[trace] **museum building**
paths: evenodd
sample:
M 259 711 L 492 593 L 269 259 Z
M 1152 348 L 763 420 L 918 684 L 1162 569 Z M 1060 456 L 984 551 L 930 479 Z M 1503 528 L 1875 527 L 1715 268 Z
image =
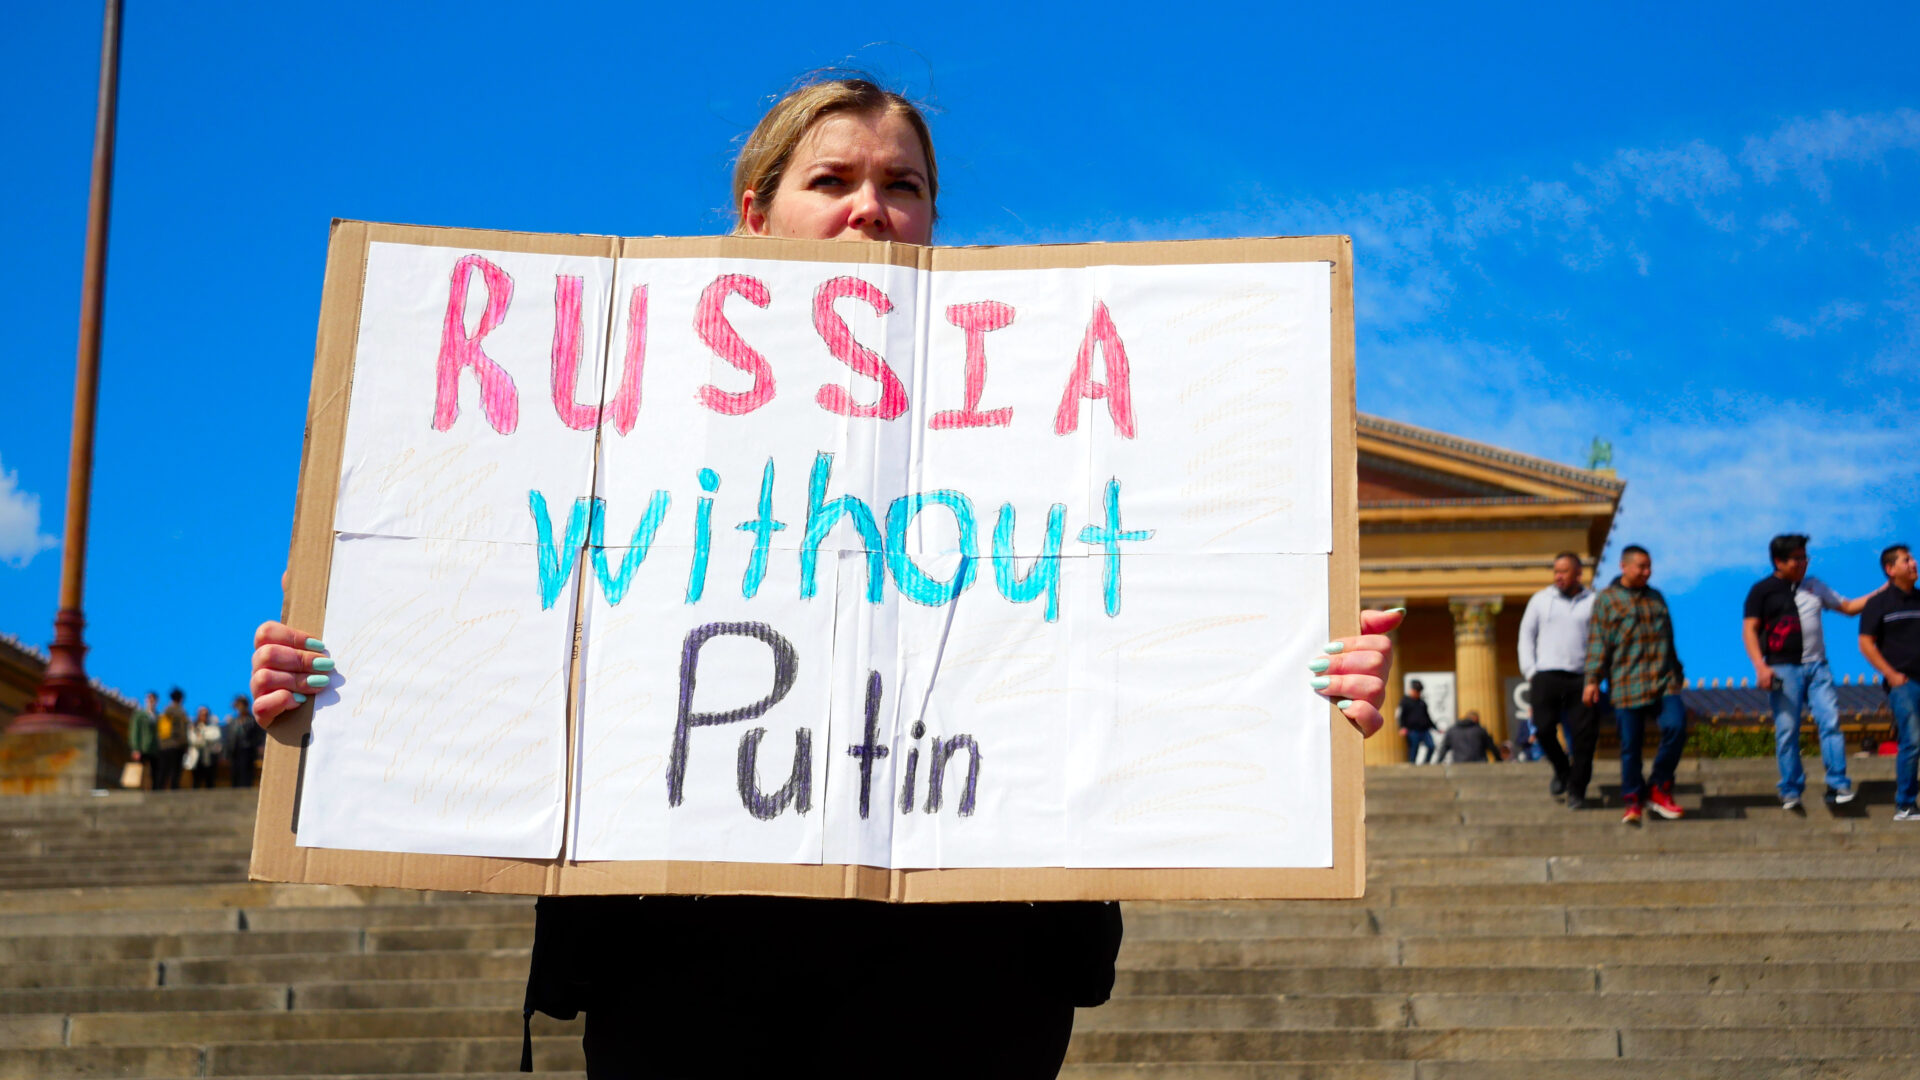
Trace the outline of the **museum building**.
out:
M 1550 583 L 1552 557 L 1562 551 L 1575 551 L 1585 560 L 1589 584 L 1612 527 L 1625 483 L 1607 470 L 1579 469 L 1408 424 L 1363 414 L 1358 419 L 1358 505 L 1362 600 L 1371 609 L 1406 605 L 1409 613 L 1400 631 L 1383 713 L 1392 724 L 1405 676 L 1423 677 L 1428 697 L 1445 696 L 1450 716 L 1474 709 L 1496 740 L 1507 739 L 1519 683 L 1518 630 L 1528 597 Z M 1406 743 L 1389 731 L 1365 743 L 1368 763 L 1403 762 Z

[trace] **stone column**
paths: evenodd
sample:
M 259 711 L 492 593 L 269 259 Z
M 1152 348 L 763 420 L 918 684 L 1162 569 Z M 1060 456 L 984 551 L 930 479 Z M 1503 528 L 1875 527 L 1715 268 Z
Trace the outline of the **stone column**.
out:
M 1449 603 L 1455 631 L 1456 719 L 1471 709 L 1478 710 L 1482 724 L 1496 741 L 1503 742 L 1508 738 L 1502 689 L 1497 660 L 1495 629 L 1502 602 L 1500 597 L 1455 597 Z
M 1396 723 L 1396 715 L 1402 692 L 1404 661 L 1399 647 L 1401 636 L 1397 630 L 1391 634 L 1395 647 L 1391 668 L 1386 677 L 1386 686 L 1381 711 L 1385 721 L 1382 730 L 1365 743 L 1364 762 L 1369 765 L 1401 763 L 1407 760 L 1405 740 L 1400 737 Z M 1405 605 L 1405 600 L 1400 598 L 1383 598 L 1366 600 L 1362 606 L 1370 609 L 1383 610 Z M 1407 618 L 1412 618 L 1414 613 L 1410 610 Z

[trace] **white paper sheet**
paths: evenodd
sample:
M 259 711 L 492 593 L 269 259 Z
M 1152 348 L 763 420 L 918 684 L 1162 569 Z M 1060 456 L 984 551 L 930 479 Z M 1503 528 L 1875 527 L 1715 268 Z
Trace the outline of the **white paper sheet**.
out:
M 297 833 L 302 846 L 551 859 L 560 849 L 565 778 L 565 699 L 568 644 L 573 617 L 571 601 L 540 609 L 532 546 L 428 539 L 342 537 L 335 542 L 328 606 L 327 640 L 338 667 L 329 687 L 317 692 L 298 809 Z

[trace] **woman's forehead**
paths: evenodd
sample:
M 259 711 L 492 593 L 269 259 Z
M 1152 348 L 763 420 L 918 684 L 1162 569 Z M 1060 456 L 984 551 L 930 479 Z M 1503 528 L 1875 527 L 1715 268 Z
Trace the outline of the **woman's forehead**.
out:
M 843 111 L 828 114 L 815 121 L 795 147 L 795 163 L 828 160 L 850 163 L 856 159 L 870 159 L 886 165 L 926 172 L 926 156 L 918 134 L 905 117 L 890 111 L 855 112 Z

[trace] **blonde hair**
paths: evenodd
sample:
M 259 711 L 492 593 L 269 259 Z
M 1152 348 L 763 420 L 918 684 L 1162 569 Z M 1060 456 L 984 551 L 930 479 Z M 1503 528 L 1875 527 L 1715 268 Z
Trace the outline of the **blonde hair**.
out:
M 736 158 L 732 187 L 735 234 L 747 233 L 743 201 L 747 192 L 753 192 L 753 211 L 765 214 L 798 145 L 814 124 L 827 115 L 844 112 L 892 114 L 906 119 L 919 137 L 927 163 L 928 202 L 937 200 L 938 188 L 937 167 L 929 128 L 919 108 L 904 96 L 885 89 L 862 77 L 807 81 L 783 96 L 761 119 Z

